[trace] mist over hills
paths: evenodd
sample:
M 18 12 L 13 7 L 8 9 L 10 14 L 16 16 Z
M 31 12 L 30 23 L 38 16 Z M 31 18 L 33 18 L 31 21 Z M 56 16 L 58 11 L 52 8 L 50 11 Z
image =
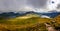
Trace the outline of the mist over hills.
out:
M 43 16 L 41 15 L 43 15 L 53 18 L 56 16 L 60 15 L 60 12 L 55 11 L 51 11 L 51 13 L 43 13 L 31 11 L 27 11 L 29 12 L 16 12 L 18 13 L 12 12 L 8 12 L 0 13 L 0 17 L 12 17 L 13 18 L 19 16 L 23 16 L 27 14 L 33 14 L 31 13 L 35 14 Z
M 51 13 L 42 13 L 42 15 L 45 15 L 50 17 L 53 18 L 59 15 L 60 15 L 60 12 L 53 12 Z

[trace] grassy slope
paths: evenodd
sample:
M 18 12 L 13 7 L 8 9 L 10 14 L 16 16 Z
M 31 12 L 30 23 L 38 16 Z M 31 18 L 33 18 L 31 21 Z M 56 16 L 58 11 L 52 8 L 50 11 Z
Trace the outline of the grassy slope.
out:
M 57 16 L 54 18 L 52 19 L 57 22 L 56 23 L 55 25 L 57 26 L 60 26 L 60 14 L 59 16 Z
M 34 31 L 35 30 L 41 29 L 41 31 L 44 31 L 44 30 L 46 31 L 45 29 L 46 29 L 44 24 L 46 22 L 50 23 L 51 20 L 54 20 L 57 19 L 56 21 L 59 22 L 60 19 L 59 19 L 60 17 L 54 18 L 55 19 L 41 18 L 41 17 L 34 15 L 32 17 L 30 16 L 30 17 L 29 16 L 24 16 L 24 17 L 29 17 L 29 18 L 26 19 L 26 18 L 16 17 L 16 18 L 12 18 L 12 19 L 0 19 L 0 25 L 1 27 L 0 28 L 2 30 L 4 29 L 4 30 L 14 30 L 17 31 L 18 30 L 18 31 L 28 31 L 28 30 L 31 30 Z M 37 26 L 37 24 L 40 24 Z M 32 30 L 33 28 L 34 30 Z M 23 17 L 23 16 L 22 16 Z M 58 18 L 58 19 L 57 19 Z M 34 29 L 35 28 L 35 29 Z
M 33 27 L 37 26 L 35 25 L 39 23 L 40 24 L 46 23 L 44 22 L 49 22 L 50 19 L 37 17 L 30 17 L 32 18 L 24 19 L 18 19 L 14 18 L 14 19 L 8 19 L 7 23 L 6 20 L 4 24 L 1 25 L 5 26 L 5 28 L 11 29 L 11 30 L 16 28 L 20 28 L 18 29 L 23 28 Z M 11 20 L 12 20 L 11 22 L 10 20 Z M 15 20 L 14 22 L 13 20 Z M 9 25 L 6 25 L 7 24 Z

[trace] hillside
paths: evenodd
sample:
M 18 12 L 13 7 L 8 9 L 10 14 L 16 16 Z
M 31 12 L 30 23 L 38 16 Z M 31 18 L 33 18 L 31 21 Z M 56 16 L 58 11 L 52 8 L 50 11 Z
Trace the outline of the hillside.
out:
M 59 15 L 55 17 L 54 19 L 59 25 L 60 23 L 60 15 Z
M 43 13 L 31 11 L 26 11 L 28 12 L 24 11 L 20 11 L 18 12 L 6 12 L 0 13 L 0 17 L 3 18 L 1 17 L 10 18 L 14 18 L 18 16 L 23 16 L 27 14 L 34 14 L 41 15 L 45 15 L 50 17 L 53 18 L 59 15 L 60 15 L 60 12 L 54 11 L 52 11 L 48 13 Z
M 34 14 L 26 14 L 28 15 L 21 16 L 14 18 L 4 19 L 0 19 L 0 24 L 2 25 L 0 25 L 2 28 L 3 29 L 0 28 L 1 30 L 5 29 L 12 30 L 10 31 L 18 29 L 20 31 L 19 29 L 22 29 L 26 31 L 28 30 L 25 30 L 25 27 L 27 29 L 29 26 L 31 28 L 36 26 L 38 24 L 40 24 L 41 27 L 38 28 L 42 30 L 43 28 L 45 31 L 45 26 L 43 24 L 47 22 L 48 22 L 49 24 L 51 19 L 46 18 L 42 18 L 38 15 Z M 37 27 L 38 27 L 39 26 L 37 26 Z
M 40 15 L 36 14 L 32 14 L 34 13 L 30 14 L 27 14 L 23 16 L 19 16 L 14 18 L 2 18 L 4 19 L 0 18 L 0 30 L 3 31 L 9 31 L 7 30 L 12 31 L 40 31 L 38 30 L 43 31 L 47 31 L 46 26 L 45 27 L 44 23 L 48 23 L 55 28 L 55 27 L 59 27 L 60 25 L 60 15 L 55 17 L 56 18 L 50 18 L 52 19 L 48 18 L 42 18 Z

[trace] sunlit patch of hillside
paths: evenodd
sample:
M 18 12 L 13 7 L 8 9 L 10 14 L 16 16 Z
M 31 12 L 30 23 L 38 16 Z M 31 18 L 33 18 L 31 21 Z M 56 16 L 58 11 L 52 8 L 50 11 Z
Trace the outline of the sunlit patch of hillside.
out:
M 15 19 L 27 19 L 33 17 L 40 17 L 40 15 L 34 14 L 26 14 L 28 15 L 21 16 Z

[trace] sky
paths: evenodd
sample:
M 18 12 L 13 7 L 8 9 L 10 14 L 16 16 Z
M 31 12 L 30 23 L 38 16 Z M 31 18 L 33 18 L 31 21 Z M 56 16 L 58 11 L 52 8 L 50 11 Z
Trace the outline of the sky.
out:
M 46 12 L 51 10 L 55 10 L 56 8 L 60 8 L 59 5 L 60 7 L 60 3 L 59 2 L 60 0 L 4 0 L 0 0 L 0 12 L 9 12 L 14 11 L 12 12 L 24 11 L 29 11 L 32 10 L 33 11 L 44 12 L 42 11 Z M 54 3 L 51 2 L 53 1 Z M 36 9 L 38 10 L 35 10 Z M 41 9 L 41 10 L 40 11 L 40 9 Z M 59 10 L 58 9 L 58 11 L 59 11 Z

